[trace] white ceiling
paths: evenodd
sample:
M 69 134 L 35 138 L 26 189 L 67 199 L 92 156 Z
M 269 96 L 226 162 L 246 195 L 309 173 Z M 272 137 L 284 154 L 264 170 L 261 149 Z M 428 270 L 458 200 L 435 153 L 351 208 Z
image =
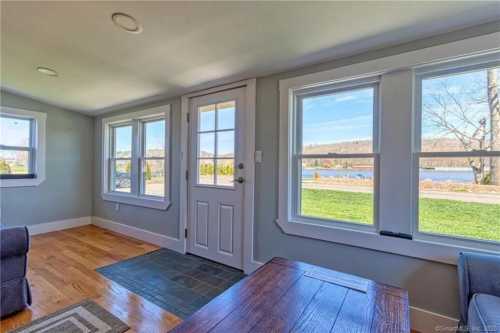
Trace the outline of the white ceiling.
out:
M 81 1 L 45 2 L 1 1 L 1 86 L 6 89 L 76 111 L 96 114 L 138 101 L 178 95 L 208 85 L 280 71 L 298 66 L 423 37 L 494 20 L 500 18 L 500 2 L 274 2 L 211 2 Z M 145 29 L 141 34 L 129 34 L 113 26 L 110 17 L 113 12 L 124 12 L 136 17 Z M 35 70 L 37 66 L 52 67 L 60 73 L 58 78 L 44 76 Z

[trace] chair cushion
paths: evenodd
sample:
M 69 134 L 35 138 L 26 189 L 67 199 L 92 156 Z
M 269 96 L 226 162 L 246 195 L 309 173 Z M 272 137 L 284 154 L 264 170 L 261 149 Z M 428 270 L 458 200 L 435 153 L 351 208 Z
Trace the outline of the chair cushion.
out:
M 482 332 L 493 333 L 500 333 L 500 297 L 486 294 L 474 294 L 469 304 L 468 319 L 468 324 L 469 332 L 476 333 Z

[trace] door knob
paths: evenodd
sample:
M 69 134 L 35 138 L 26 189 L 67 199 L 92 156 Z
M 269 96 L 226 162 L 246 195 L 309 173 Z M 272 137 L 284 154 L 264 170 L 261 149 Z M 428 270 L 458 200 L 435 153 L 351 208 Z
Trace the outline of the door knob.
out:
M 245 181 L 243 177 L 237 177 L 239 178 L 235 178 L 234 181 L 241 184 L 245 182 L 243 181 Z

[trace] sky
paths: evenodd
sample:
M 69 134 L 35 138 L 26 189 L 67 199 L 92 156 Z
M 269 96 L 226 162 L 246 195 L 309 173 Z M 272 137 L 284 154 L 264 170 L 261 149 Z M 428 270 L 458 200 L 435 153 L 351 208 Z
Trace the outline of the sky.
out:
M 373 131 L 373 106 L 374 88 L 366 88 L 331 94 L 304 98 L 303 103 L 303 146 L 323 144 L 328 144 L 340 142 L 371 139 Z
M 489 106 L 487 102 L 487 71 L 483 69 L 479 70 L 446 76 L 430 78 L 423 80 L 422 85 L 422 136 L 425 138 L 434 138 L 441 137 L 454 138 L 454 136 L 449 134 L 443 127 L 437 126 L 431 121 L 436 118 L 430 113 L 432 112 L 444 116 L 447 122 L 469 135 L 473 135 L 481 119 L 486 119 L 488 129 L 489 125 Z M 437 101 L 441 101 L 446 107 L 444 107 Z M 461 113 L 460 107 L 466 112 Z
M 0 126 L 0 145 L 16 146 L 27 147 L 29 146 L 30 126 L 30 121 L 22 119 L 5 117 L 1 117 Z
M 303 146 L 371 139 L 373 134 L 373 100 L 374 94 L 372 88 L 367 88 L 305 98 L 303 102 Z M 434 125 L 429 110 L 441 114 L 445 112 L 444 108 L 435 102 L 437 97 L 446 103 L 446 118 L 449 123 L 469 134 L 474 133 L 476 124 L 478 124 L 480 119 L 485 118 L 489 128 L 489 107 L 486 100 L 487 96 L 486 69 L 443 77 L 437 77 L 425 79 L 422 84 L 423 126 L 421 135 L 425 138 L 454 137 L 440 127 Z M 458 104 L 465 109 L 466 121 L 458 113 Z M 468 120 L 471 124 L 467 125 Z

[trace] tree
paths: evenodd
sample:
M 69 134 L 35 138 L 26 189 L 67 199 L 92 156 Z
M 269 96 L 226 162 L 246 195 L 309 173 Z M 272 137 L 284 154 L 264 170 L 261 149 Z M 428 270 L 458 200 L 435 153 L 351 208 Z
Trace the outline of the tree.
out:
M 149 181 L 150 179 L 151 181 L 152 176 L 152 172 L 151 167 L 149 163 L 146 163 L 146 166 L 145 179 Z
M 5 160 L 1 159 L 0 160 L 0 174 L 11 174 L 11 169 L 10 167 Z
M 495 151 L 500 151 L 500 110 L 499 91 L 497 81 L 497 76 L 498 70 L 494 69 L 490 69 L 487 74 L 488 102 L 490 113 L 490 123 L 491 128 L 490 135 L 491 149 Z M 491 184 L 500 185 L 500 158 L 496 157 L 490 158 L 490 180 Z
M 467 151 L 476 150 L 500 150 L 500 107 L 498 98 L 497 69 L 488 69 L 486 75 L 486 81 L 478 75 L 473 81 L 460 84 L 450 83 L 448 79 L 436 79 L 435 83 L 429 87 L 425 94 L 423 105 L 426 120 L 445 137 L 453 137 L 460 142 L 463 149 Z M 477 157 L 466 159 L 473 172 L 475 184 L 483 183 L 500 184 L 500 162 L 492 158 Z M 491 163 L 488 171 L 487 162 Z

